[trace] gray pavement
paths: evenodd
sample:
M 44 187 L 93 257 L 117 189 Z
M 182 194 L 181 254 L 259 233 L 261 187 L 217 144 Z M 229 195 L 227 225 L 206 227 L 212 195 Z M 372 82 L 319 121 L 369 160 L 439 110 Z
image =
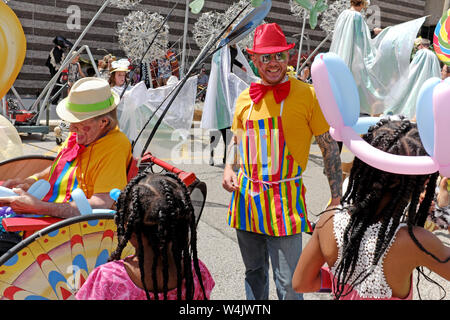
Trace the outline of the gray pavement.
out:
M 226 213 L 230 198 L 230 194 L 221 187 L 221 180 L 223 169 L 220 156 L 224 146 L 221 140 L 216 150 L 216 163 L 221 163 L 214 166 L 208 166 L 209 157 L 208 152 L 209 137 L 206 131 L 196 128 L 194 138 L 187 146 L 181 146 L 178 158 L 174 152 L 168 154 L 166 142 L 156 140 L 149 146 L 156 156 L 176 164 L 178 168 L 195 173 L 199 179 L 205 182 L 208 188 L 208 194 L 205 207 L 198 228 L 198 247 L 200 259 L 205 262 L 214 277 L 216 285 L 211 298 L 215 300 L 238 300 L 245 299 L 244 282 L 244 269 L 234 230 L 226 224 Z M 330 197 L 327 180 L 323 173 L 323 167 L 320 150 L 313 142 L 307 168 L 304 174 L 304 179 L 307 190 L 306 199 L 310 221 L 316 221 L 318 215 L 326 205 Z M 40 137 L 35 135 L 21 135 L 24 148 L 24 154 L 56 154 L 56 144 L 52 131 L 44 141 L 40 141 Z M 431 284 L 422 277 L 419 286 L 422 299 L 437 299 L 443 295 L 436 285 Z M 450 300 L 450 283 L 434 274 L 429 275 L 445 288 L 447 295 L 444 300 Z M 327 300 L 331 299 L 330 295 L 325 293 L 310 293 L 305 295 L 305 299 L 314 300 Z M 434 232 L 450 247 L 450 237 L 448 231 Z M 354 156 L 344 147 L 341 157 L 343 161 L 350 161 Z M 270 299 L 277 299 L 274 283 L 271 279 L 270 288 Z M 418 299 L 418 294 L 415 286 L 417 279 L 414 275 L 414 299 Z M 309 241 L 310 236 L 304 233 L 303 238 L 303 246 Z

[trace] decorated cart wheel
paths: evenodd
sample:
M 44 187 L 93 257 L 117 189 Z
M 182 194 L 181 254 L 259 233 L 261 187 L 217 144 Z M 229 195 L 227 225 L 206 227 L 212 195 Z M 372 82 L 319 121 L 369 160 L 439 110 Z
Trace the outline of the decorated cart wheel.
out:
M 92 270 L 98 266 L 106 263 L 108 258 L 117 245 L 116 227 L 113 214 L 90 214 L 63 220 L 37 232 L 10 249 L 7 253 L 0 257 L 0 298 L 12 300 L 63 300 L 74 299 L 76 293 Z M 122 258 L 134 253 L 134 248 L 129 244 L 123 251 Z

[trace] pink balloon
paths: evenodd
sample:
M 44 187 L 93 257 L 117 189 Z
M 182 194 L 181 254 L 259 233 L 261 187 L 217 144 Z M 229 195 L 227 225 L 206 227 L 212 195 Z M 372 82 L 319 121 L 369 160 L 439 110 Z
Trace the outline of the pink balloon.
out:
M 442 81 L 433 89 L 433 104 L 434 120 L 435 124 L 434 129 L 434 153 L 433 158 L 443 167 L 450 165 L 450 147 L 449 143 L 450 133 L 450 81 Z
M 355 132 L 353 128 L 345 126 L 339 131 L 343 142 L 358 158 L 371 166 L 380 170 L 401 174 L 429 174 L 439 170 L 439 165 L 435 160 L 428 156 L 408 156 L 396 155 L 385 152 L 370 145 Z

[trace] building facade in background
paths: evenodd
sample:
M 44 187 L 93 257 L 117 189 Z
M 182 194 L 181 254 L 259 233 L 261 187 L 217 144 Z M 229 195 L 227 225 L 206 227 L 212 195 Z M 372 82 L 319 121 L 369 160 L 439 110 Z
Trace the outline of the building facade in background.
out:
M 27 52 L 24 65 L 14 85 L 21 96 L 28 97 L 34 97 L 41 92 L 50 78 L 48 69 L 45 65 L 48 55 L 53 46 L 52 40 L 57 36 L 62 36 L 74 43 L 103 3 L 103 0 L 11 0 L 7 3 L 14 11 L 21 21 L 27 40 Z M 425 37 L 431 37 L 435 26 L 442 13 L 444 0 L 372 0 L 370 5 L 379 7 L 380 23 L 382 28 L 430 14 L 421 32 Z M 101 58 L 107 53 L 111 53 L 119 58 L 126 58 L 118 43 L 117 26 L 131 10 L 108 7 L 102 13 L 81 42 L 81 45 L 88 45 L 95 59 Z M 289 42 L 295 42 L 297 45 L 294 51 L 298 49 L 299 37 L 302 25 L 300 21 L 291 14 L 289 0 L 273 0 L 271 11 L 264 21 L 278 23 L 283 29 Z M 173 44 L 177 53 L 181 53 L 185 16 L 185 6 L 184 1 L 180 1 L 168 22 L 170 29 L 169 41 Z M 200 51 L 195 43 L 192 36 L 193 25 L 201 14 L 195 15 L 189 11 L 189 20 L 186 46 L 187 58 L 186 65 L 188 68 Z M 166 16 L 177 0 L 142 0 L 140 5 L 134 10 L 145 9 Z M 326 36 L 325 32 L 318 27 L 314 30 L 310 30 L 307 23 L 305 31 L 309 38 L 308 43 L 304 42 L 303 49 L 312 51 Z M 206 0 L 202 12 L 211 11 L 219 11 L 223 12 L 232 4 L 237 1 L 227 0 Z M 330 41 L 322 47 L 321 51 L 327 51 Z M 334 1 L 328 0 L 329 5 Z M 87 59 L 87 54 L 82 55 Z

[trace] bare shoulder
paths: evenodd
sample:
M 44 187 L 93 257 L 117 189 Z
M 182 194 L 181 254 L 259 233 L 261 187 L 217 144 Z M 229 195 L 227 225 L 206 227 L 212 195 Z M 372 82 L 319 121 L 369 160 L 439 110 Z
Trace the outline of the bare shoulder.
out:
M 314 233 L 317 233 L 317 235 L 322 253 L 328 265 L 330 266 L 334 265 L 337 258 L 338 250 L 336 240 L 335 241 L 333 226 L 334 226 L 333 221 L 336 211 L 337 210 L 331 210 L 322 214 L 319 219 L 316 225 Z
M 325 228 L 331 225 L 331 228 L 333 223 L 333 218 L 335 214 L 336 210 L 329 210 L 331 211 L 324 212 L 324 213 L 320 215 L 318 222 L 316 223 L 316 227 L 319 231 L 321 228 Z
M 420 250 L 420 246 L 428 250 L 434 251 L 444 249 L 442 248 L 447 248 L 437 236 L 431 232 L 421 227 L 416 226 L 412 227 L 411 234 L 406 225 L 400 228 L 397 234 L 396 239 L 399 243 L 405 246 L 409 246 L 411 249 L 416 248 Z
M 396 238 L 397 251 L 407 253 L 405 257 L 411 263 L 413 268 L 420 266 L 424 266 L 445 277 L 450 277 L 450 263 L 449 259 L 450 255 L 450 247 L 446 246 L 435 234 L 421 227 L 412 227 L 411 233 L 405 225 L 398 232 Z M 442 273 L 443 269 L 447 272 Z

